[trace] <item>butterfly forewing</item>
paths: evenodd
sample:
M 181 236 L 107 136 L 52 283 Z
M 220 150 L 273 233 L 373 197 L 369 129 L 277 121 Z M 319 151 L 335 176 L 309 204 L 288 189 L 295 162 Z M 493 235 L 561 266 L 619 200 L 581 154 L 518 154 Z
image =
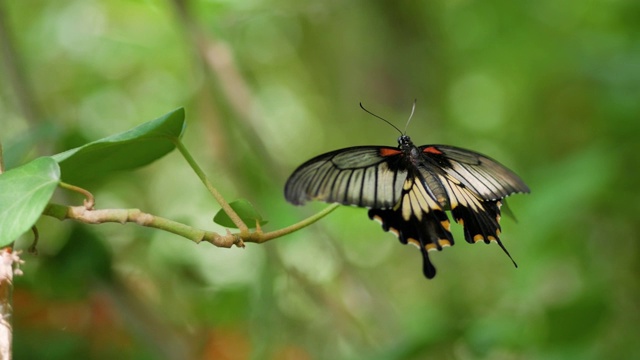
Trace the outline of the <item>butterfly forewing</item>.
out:
M 374 146 L 368 147 L 354 147 L 331 152 L 312 159 L 300 166 L 289 179 L 285 187 L 285 198 L 290 202 L 297 205 L 302 204 L 309 200 L 319 200 L 332 203 L 374 208 L 391 208 L 398 202 L 404 181 L 407 173 L 405 169 L 398 169 L 396 160 L 388 158 L 398 155 L 399 151 L 395 148 Z
M 468 150 L 446 145 L 426 145 L 419 147 L 426 156 L 440 160 L 443 170 L 445 171 L 485 200 L 497 200 L 515 193 L 527 193 L 530 191 L 526 184 L 514 173 L 510 170 L 492 159 L 481 154 Z

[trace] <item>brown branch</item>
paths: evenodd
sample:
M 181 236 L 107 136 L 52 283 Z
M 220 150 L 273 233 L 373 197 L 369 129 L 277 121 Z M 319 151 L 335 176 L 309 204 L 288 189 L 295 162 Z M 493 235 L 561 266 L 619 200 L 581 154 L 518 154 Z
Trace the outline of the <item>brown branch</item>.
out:
M 128 223 L 134 223 L 138 225 L 163 230 L 186 238 L 196 243 L 206 241 L 217 247 L 229 248 L 233 246 L 244 247 L 245 242 L 263 243 L 296 231 L 317 221 L 328 214 L 340 205 L 335 204 L 293 225 L 274 231 L 265 233 L 258 229 L 252 232 L 231 233 L 228 229 L 226 235 L 221 235 L 215 232 L 198 229 L 166 218 L 142 212 L 138 209 L 88 209 L 83 206 L 68 206 L 56 204 L 49 204 L 42 214 L 62 220 L 72 220 L 86 224 L 117 223 L 123 224 Z
M 197 229 L 175 221 L 146 213 L 143 212 L 138 209 L 108 209 L 90 210 L 83 206 L 67 206 L 56 204 L 49 204 L 42 214 L 54 217 L 60 220 L 72 220 L 87 224 L 116 223 L 124 224 L 127 223 L 133 223 L 142 226 L 160 229 L 186 238 L 196 243 L 206 241 L 218 247 L 224 247 L 229 248 L 234 245 L 241 247 L 244 246 L 242 239 L 237 235 L 229 234 L 223 236 L 213 232 Z

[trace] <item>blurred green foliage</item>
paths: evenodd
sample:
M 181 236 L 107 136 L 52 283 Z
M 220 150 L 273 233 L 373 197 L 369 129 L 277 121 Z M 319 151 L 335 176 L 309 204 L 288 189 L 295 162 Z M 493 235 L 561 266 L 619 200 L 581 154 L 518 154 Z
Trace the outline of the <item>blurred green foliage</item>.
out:
M 322 203 L 296 208 L 283 201 L 283 183 L 296 166 L 315 155 L 345 146 L 396 143 L 397 132 L 358 109 L 358 102 L 402 128 L 416 97 L 418 108 L 408 131 L 416 143 L 447 143 L 491 155 L 521 175 L 533 192 L 508 199 L 519 223 L 504 217 L 503 241 L 520 266 L 515 270 L 497 246 L 459 244 L 431 256 L 440 272 L 432 282 L 422 278 L 420 255 L 367 219 L 366 210 L 344 207 L 307 229 L 262 245 L 222 250 L 130 224 L 89 226 L 41 219 L 39 256 L 25 255 L 24 276 L 17 278 L 14 293 L 15 358 L 53 359 L 80 358 L 352 359 L 569 359 L 631 358 L 640 356 L 639 230 L 640 4 L 636 1 L 454 1 L 406 2 L 324 1 L 80 1 L 0 1 L 3 52 L 0 76 L 0 135 L 8 167 L 118 133 L 184 105 L 189 124 L 183 140 L 228 200 L 246 198 L 270 221 L 267 230 L 286 226 L 322 208 Z M 177 153 L 147 167 L 88 188 L 97 196 L 97 207 L 136 208 L 210 230 L 225 232 L 210 220 L 219 208 Z M 57 202 L 81 204 L 76 195 L 59 192 Z M 32 238 L 26 234 L 15 246 L 27 249 Z M 455 238 L 462 239 L 460 227 L 453 224 Z

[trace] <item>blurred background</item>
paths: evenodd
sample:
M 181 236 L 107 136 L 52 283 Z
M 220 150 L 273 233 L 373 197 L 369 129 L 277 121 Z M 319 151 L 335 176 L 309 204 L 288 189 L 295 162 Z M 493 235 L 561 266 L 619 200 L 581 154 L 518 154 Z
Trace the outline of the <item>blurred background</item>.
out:
M 284 202 L 284 181 L 299 164 L 323 152 L 355 145 L 396 145 L 397 131 L 360 110 L 359 103 L 403 129 L 415 98 L 418 108 L 407 132 L 417 144 L 451 144 L 485 153 L 517 172 L 533 190 L 530 195 L 513 195 L 508 201 L 519 222 L 503 216 L 503 242 L 520 266 L 516 269 L 497 246 L 464 243 L 460 225 L 451 225 L 458 244 L 430 256 L 440 272 L 434 280 L 426 281 L 421 272 L 421 255 L 369 220 L 365 210 L 344 206 L 313 226 L 262 245 L 225 249 L 130 224 L 83 225 L 43 218 L 38 224 L 41 235 L 37 256 L 24 253 L 24 276 L 16 278 L 14 293 L 14 356 L 18 359 L 118 358 L 151 359 L 616 359 L 640 357 L 639 205 L 640 63 L 640 3 L 632 0 L 590 1 L 483 2 L 470 0 L 409 2 L 255 0 L 23 1 L 0 0 L 0 137 L 9 169 L 38 156 L 55 153 L 125 130 L 184 106 L 189 124 L 183 141 L 228 200 L 248 198 L 269 222 L 266 231 L 289 225 L 322 209 L 326 204 L 311 204 L 298 208 Z M 90 184 L 99 208 L 136 208 L 205 229 L 225 232 L 211 220 L 219 207 L 179 155 L 175 152 L 145 168 Z M 59 190 L 55 201 L 75 205 L 83 199 Z M 15 246 L 26 250 L 33 237 L 26 233 Z

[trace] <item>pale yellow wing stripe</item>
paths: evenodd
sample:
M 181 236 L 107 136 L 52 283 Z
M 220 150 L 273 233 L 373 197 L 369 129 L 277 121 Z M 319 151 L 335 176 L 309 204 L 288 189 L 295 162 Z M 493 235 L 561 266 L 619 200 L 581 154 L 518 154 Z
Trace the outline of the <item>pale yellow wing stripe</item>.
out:
M 443 185 L 447 194 L 451 211 L 460 205 L 468 208 L 477 213 L 482 211 L 482 200 L 474 193 L 468 189 L 456 179 L 447 174 L 439 175 L 438 177 Z
M 428 213 L 433 210 L 441 210 L 440 206 L 427 192 L 422 182 L 412 177 L 408 177 L 405 181 L 403 188 L 404 189 L 402 201 L 396 206 L 402 206 L 402 216 L 405 221 L 410 221 L 412 213 L 420 222 L 423 217 L 423 213 Z

